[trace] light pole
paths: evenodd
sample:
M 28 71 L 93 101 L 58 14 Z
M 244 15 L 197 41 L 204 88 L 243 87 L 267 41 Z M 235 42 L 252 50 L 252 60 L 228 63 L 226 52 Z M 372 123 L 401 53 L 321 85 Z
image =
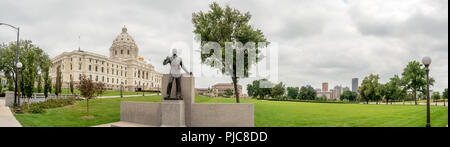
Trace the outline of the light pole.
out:
M 17 35 L 16 50 L 15 58 L 16 60 L 14 65 L 17 65 L 18 63 L 18 55 L 19 45 L 19 41 L 20 27 L 15 27 L 9 24 L 4 23 L 0 23 L 0 27 L 1 25 L 5 25 L 10 27 L 16 30 L 17 31 Z M 16 66 L 15 73 L 15 93 L 14 106 L 17 107 L 18 105 L 17 106 L 18 88 L 18 84 L 17 79 L 18 81 L 17 74 L 18 70 Z M 19 110 L 20 112 L 20 108 L 18 108 Z
M 123 98 L 123 92 L 122 94 L 123 88 L 123 82 L 121 82 L 120 93 L 120 97 Z
M 17 96 L 18 96 L 17 100 L 18 106 L 15 112 L 16 114 L 20 114 L 22 113 L 20 107 L 21 104 L 20 99 L 20 82 L 17 81 L 21 79 L 21 77 L 20 79 L 21 75 L 20 73 L 22 66 L 23 66 L 21 62 L 18 62 L 16 68 L 17 66 L 18 72 L 16 76 L 17 78 L 16 83 L 17 87 L 15 88 L 18 94 Z
M 431 127 L 430 116 L 430 96 L 429 87 L 430 83 L 429 78 L 429 71 L 430 71 L 429 67 L 432 61 L 430 57 L 424 57 L 422 60 L 422 62 L 425 66 L 426 70 L 427 86 L 426 97 L 427 95 L 427 122 L 426 127 Z

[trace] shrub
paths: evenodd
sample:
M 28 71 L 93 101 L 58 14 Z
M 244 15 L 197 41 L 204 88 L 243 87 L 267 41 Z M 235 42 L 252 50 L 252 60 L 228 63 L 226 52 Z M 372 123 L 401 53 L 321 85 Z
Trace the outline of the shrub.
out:
M 33 103 L 28 106 L 28 105 L 29 104 L 25 103 L 21 106 L 21 110 L 26 113 L 44 113 L 46 112 L 45 109 L 57 108 L 75 104 L 75 102 L 76 100 L 72 98 L 67 98 L 69 99 L 48 99 L 48 100 L 43 102 Z

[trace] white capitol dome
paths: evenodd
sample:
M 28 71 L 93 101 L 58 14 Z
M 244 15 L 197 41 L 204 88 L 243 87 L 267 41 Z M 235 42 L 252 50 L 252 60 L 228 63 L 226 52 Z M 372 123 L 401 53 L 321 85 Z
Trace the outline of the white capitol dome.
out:
M 110 49 L 110 57 L 115 58 L 129 58 L 136 59 L 139 57 L 138 54 L 139 49 L 138 48 L 132 36 L 127 32 L 127 28 L 124 26 L 122 29 L 121 35 L 120 33 L 113 42 L 113 43 Z

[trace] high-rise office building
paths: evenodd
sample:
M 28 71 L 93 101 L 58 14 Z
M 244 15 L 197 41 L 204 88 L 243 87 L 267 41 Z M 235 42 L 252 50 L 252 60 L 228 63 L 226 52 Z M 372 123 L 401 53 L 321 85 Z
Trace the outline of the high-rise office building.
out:
M 324 92 L 328 92 L 328 83 L 324 82 L 323 84 L 322 82 L 322 91 Z
M 360 79 L 357 78 L 353 78 L 352 81 L 352 91 L 354 92 L 358 92 L 359 88 L 358 89 L 359 85 L 358 80 Z

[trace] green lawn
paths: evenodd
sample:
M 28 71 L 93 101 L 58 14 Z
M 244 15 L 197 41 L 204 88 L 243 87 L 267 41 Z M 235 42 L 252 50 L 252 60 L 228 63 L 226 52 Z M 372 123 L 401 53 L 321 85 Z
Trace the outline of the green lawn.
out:
M 290 102 L 265 101 L 250 99 L 242 99 L 242 103 L 255 103 L 255 126 L 260 127 L 421 127 L 425 126 L 426 106 L 401 105 L 374 105 L 352 104 L 328 104 L 312 103 Z M 100 99 L 90 101 L 91 115 L 95 116 L 95 119 L 82 119 L 81 117 L 85 115 L 85 101 L 81 101 L 72 106 L 48 110 L 46 114 L 20 114 L 15 116 L 23 126 L 32 127 L 63 127 L 67 126 L 74 127 L 83 127 L 115 122 L 120 120 L 120 101 L 132 101 L 161 102 L 161 96 L 148 96 L 146 97 Z M 432 125 L 436 127 L 445 127 L 448 122 L 448 107 L 432 106 Z M 236 99 L 218 98 L 214 99 L 200 96 L 197 96 L 196 103 L 234 103 Z

